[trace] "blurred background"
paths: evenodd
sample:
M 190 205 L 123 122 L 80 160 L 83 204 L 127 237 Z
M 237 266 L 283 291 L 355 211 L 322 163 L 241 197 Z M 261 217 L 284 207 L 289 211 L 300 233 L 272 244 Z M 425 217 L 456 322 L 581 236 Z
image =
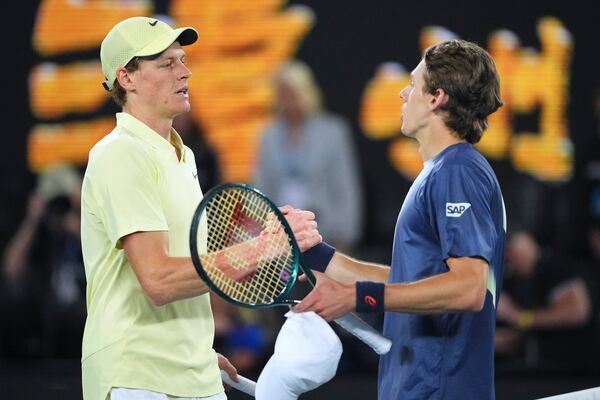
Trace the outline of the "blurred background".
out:
M 507 208 L 509 239 L 504 297 L 498 308 L 496 378 L 498 399 L 526 399 L 600 386 L 598 290 L 600 286 L 600 82 L 593 6 L 583 1 L 532 3 L 509 0 L 488 3 L 474 0 L 449 2 L 396 1 L 174 0 L 26 0 L 5 13 L 8 48 L 4 63 L 4 145 L 0 150 L 0 250 L 0 398 L 81 399 L 80 350 L 85 311 L 85 284 L 79 240 L 79 190 L 90 147 L 114 127 L 114 113 L 118 111 L 103 88 L 98 48 L 104 36 L 119 20 L 138 15 L 156 16 L 176 26 L 193 25 L 200 33 L 199 43 L 185 49 L 192 74 L 190 81 L 191 113 L 176 120 L 176 128 L 195 153 L 203 192 L 221 181 L 240 181 L 254 184 L 278 202 L 315 210 L 324 238 L 356 257 L 388 264 L 397 214 L 410 184 L 422 167 L 414 142 L 400 135 L 400 92 L 427 46 L 452 38 L 472 39 L 494 56 L 501 78 L 504 106 L 490 118 L 490 127 L 477 148 L 488 158 L 500 180 Z M 217 329 L 216 348 L 231 358 L 241 372 L 255 379 L 269 356 L 285 310 L 255 313 L 212 299 Z M 301 398 L 375 398 L 377 359 L 361 344 L 340 332 L 345 350 L 336 379 Z M 379 327 L 381 317 L 364 316 Z M 247 398 L 232 392 L 230 398 Z

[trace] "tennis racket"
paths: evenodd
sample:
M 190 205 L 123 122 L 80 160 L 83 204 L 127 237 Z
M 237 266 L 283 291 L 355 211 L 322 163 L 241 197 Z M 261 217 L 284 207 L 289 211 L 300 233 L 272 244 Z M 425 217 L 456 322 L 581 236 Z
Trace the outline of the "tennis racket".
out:
M 225 371 L 221 370 L 222 381 L 228 385 L 251 396 L 255 397 L 256 384 L 257 383 L 245 377 L 238 374 L 238 378 L 239 382 L 233 381 Z
M 301 254 L 291 229 L 281 211 L 264 195 L 256 189 L 244 184 L 228 183 L 213 188 L 205 195 L 194 214 L 191 226 L 190 237 L 191 256 L 197 272 L 213 292 L 230 302 L 244 307 L 257 308 L 294 305 L 300 302 L 289 298 L 300 273 L 304 273 L 313 287 L 317 281 L 310 269 L 301 265 Z M 391 341 L 354 314 L 350 313 L 335 320 L 335 322 L 368 345 L 379 355 L 389 352 Z

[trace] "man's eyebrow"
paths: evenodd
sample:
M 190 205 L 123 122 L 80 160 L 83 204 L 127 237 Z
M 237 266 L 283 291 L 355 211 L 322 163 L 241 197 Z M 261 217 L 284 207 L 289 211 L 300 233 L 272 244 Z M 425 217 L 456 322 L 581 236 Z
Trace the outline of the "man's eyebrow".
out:
M 157 60 L 168 60 L 185 58 L 186 56 L 186 54 L 185 53 L 170 55 L 172 56 L 168 56 L 163 53 L 163 54 L 160 55 Z

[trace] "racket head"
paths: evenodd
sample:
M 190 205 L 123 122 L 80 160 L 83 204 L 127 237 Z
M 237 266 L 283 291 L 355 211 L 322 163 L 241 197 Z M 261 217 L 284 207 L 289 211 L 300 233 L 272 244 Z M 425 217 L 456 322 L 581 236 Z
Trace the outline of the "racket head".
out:
M 192 261 L 198 274 L 213 292 L 230 302 L 243 307 L 258 308 L 295 304 L 288 297 L 297 281 L 300 265 L 300 252 L 292 231 L 284 216 L 275 204 L 257 189 L 243 183 L 224 183 L 207 192 L 198 206 L 192 220 L 190 232 L 190 248 Z M 202 256 L 229 248 L 240 243 L 247 243 L 258 238 L 266 226 L 268 220 L 274 217 L 284 230 L 287 243 L 285 255 L 269 258 L 258 266 L 256 275 L 243 283 L 229 278 L 220 270 L 210 265 L 203 265 Z M 267 246 L 266 253 L 272 248 Z

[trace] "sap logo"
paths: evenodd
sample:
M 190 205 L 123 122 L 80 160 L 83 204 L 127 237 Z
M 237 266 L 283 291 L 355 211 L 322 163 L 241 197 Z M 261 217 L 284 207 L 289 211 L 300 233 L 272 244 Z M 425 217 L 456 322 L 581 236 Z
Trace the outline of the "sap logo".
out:
M 471 207 L 471 203 L 446 203 L 446 216 L 449 217 L 458 217 L 462 216 L 465 211 Z

